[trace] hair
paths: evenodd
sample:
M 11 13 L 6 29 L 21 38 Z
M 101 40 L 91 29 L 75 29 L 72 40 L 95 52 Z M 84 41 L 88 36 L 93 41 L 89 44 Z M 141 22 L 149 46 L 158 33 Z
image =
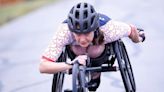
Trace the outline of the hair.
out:
M 104 40 L 104 33 L 98 28 L 95 32 L 94 36 L 93 41 L 92 40 L 93 45 L 99 45 L 103 44 Z

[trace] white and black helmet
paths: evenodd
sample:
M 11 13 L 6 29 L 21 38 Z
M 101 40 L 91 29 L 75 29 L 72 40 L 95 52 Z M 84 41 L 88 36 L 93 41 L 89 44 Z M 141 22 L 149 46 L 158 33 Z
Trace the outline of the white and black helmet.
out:
M 99 15 L 95 10 L 92 5 L 91 5 L 87 3 L 78 3 L 77 5 L 73 6 L 68 15 L 68 19 L 67 20 L 68 26 L 70 30 L 71 31 L 77 33 L 87 33 L 93 31 L 95 31 L 99 26 L 98 18 L 99 20 Z

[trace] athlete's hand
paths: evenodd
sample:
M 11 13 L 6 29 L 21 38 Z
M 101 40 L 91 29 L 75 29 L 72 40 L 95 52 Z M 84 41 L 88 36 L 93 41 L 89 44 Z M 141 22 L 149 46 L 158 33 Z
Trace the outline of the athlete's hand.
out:
M 135 26 L 131 25 L 130 24 L 131 30 L 131 34 L 130 32 L 129 38 L 135 43 L 141 42 L 140 41 L 140 39 L 139 32 Z
M 80 55 L 78 56 L 72 61 L 73 63 L 78 62 L 80 64 L 85 66 L 86 65 L 87 55 Z
M 144 30 L 140 28 L 137 28 L 138 32 L 139 30 L 140 42 L 144 42 L 146 38 Z

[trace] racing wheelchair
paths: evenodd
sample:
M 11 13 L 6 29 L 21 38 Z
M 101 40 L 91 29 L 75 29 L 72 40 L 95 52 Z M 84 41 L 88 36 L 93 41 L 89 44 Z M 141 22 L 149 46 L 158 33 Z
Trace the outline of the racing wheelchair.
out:
M 86 67 L 81 65 L 77 62 L 76 61 L 73 65 L 73 67 L 68 74 L 72 74 L 72 90 L 64 90 L 64 92 L 87 92 L 87 89 L 89 86 L 95 86 L 91 84 L 91 85 L 89 83 L 89 82 L 91 79 L 91 73 L 96 72 L 113 72 L 120 71 L 120 72 L 125 89 L 126 92 L 136 92 L 136 86 L 132 68 L 128 54 L 126 50 L 126 48 L 122 40 L 120 39 L 114 42 L 110 43 L 109 43 L 105 45 L 105 51 L 106 53 L 97 61 L 99 61 L 103 62 L 101 66 L 96 67 L 92 67 L 90 66 L 91 62 L 91 60 L 88 56 L 87 63 Z M 53 75 L 52 92 L 63 92 L 63 87 L 64 77 L 66 73 L 64 72 L 60 72 Z M 62 53 L 57 62 L 66 62 L 67 59 L 70 54 L 70 50 L 69 46 L 66 46 L 66 48 Z M 114 66 L 115 61 L 117 61 L 118 62 L 118 66 Z M 146 40 L 145 39 L 145 36 L 143 35 L 140 36 L 144 39 L 142 41 Z M 138 29 L 139 31 L 143 31 L 142 29 Z M 107 60 L 105 61 L 100 61 L 102 60 Z M 104 59 L 105 58 L 107 59 Z

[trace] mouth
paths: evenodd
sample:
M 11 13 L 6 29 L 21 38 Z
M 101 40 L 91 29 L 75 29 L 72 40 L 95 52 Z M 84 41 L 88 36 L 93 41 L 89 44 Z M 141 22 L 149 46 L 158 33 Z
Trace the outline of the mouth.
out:
M 81 45 L 86 45 L 87 43 L 86 42 L 82 42 Z
M 89 44 L 86 42 L 81 42 L 80 44 L 81 46 L 85 47 Z

